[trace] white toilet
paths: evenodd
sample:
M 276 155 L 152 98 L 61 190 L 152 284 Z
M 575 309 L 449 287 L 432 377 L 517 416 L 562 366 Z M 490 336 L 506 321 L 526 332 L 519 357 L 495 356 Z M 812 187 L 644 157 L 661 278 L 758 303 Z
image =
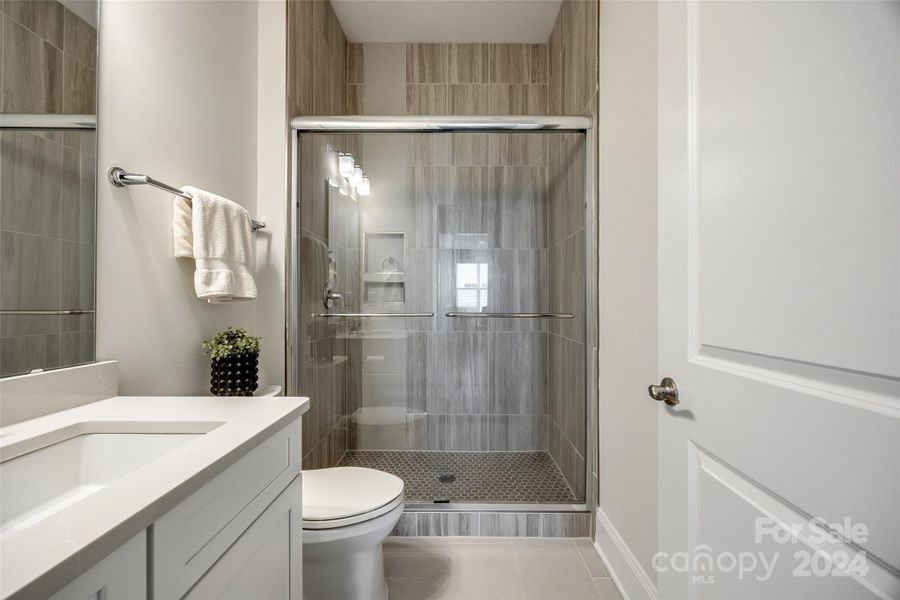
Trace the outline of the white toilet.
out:
M 382 543 L 392 530 L 403 512 L 404 481 L 394 475 L 377 470 L 355 467 L 332 468 L 304 471 L 302 475 L 303 545 L 303 596 L 305 600 L 388 600 L 388 590 L 384 572 Z

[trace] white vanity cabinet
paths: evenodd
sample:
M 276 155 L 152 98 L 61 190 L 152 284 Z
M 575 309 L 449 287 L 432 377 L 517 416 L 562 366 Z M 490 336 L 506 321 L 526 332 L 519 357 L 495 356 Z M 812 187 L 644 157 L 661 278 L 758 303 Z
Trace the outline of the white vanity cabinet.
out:
M 146 532 L 142 531 L 64 588 L 52 596 L 49 600 L 90 600 L 94 599 L 111 600 L 145 600 L 147 591 L 147 543 Z
M 302 600 L 302 543 L 300 445 L 301 426 L 298 418 L 243 455 L 155 521 L 150 526 L 53 596 L 50 600 L 193 600 L 232 599 Z
M 183 598 L 280 598 L 300 600 L 301 497 L 300 484 L 300 421 L 296 420 L 264 441 L 156 521 L 150 528 L 152 565 L 152 600 L 171 600 Z M 246 591 L 254 586 L 263 587 L 253 594 Z

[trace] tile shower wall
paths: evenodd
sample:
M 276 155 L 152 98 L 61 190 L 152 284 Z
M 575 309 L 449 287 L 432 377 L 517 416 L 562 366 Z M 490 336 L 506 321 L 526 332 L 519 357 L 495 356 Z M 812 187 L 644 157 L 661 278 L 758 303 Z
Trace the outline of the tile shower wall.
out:
M 0 40 L 0 57 L 3 67 L 0 77 L 0 113 L 51 113 L 92 114 L 96 112 L 96 30 L 58 2 L 43 0 L 5 0 L 0 5 L 2 16 L 2 36 Z
M 596 299 L 592 308 L 593 316 L 592 340 L 584 340 L 584 303 L 585 269 L 571 267 L 583 255 L 586 235 L 596 240 L 596 197 L 592 198 L 594 221 L 585 224 L 583 207 L 584 163 L 583 146 L 572 133 L 551 138 L 549 156 L 548 246 L 550 270 L 550 310 L 557 312 L 574 312 L 578 317 L 571 321 L 554 321 L 550 323 L 547 357 L 548 403 L 550 451 L 574 491 L 585 494 L 584 472 L 587 452 L 593 453 L 595 470 L 597 463 L 596 439 L 586 440 L 586 431 L 598 431 L 585 420 L 597 418 L 592 409 L 586 417 L 584 407 L 585 351 L 596 357 L 598 341 L 596 337 Z M 594 0 L 564 0 L 550 37 L 548 55 L 549 79 L 548 105 L 551 114 L 580 114 L 593 117 L 596 123 L 598 78 L 598 2 Z M 597 290 L 597 256 L 590 256 L 590 289 Z M 595 380 L 587 391 L 589 406 L 595 407 Z M 596 138 L 593 134 L 586 142 L 596 148 Z M 594 483 L 589 493 L 596 493 L 596 472 Z M 593 180 L 588 189 L 596 189 Z
M 436 318 L 367 320 L 367 335 L 395 339 L 380 346 L 402 359 L 402 388 L 379 397 L 363 389 L 363 409 L 377 409 L 385 417 L 406 412 L 407 426 L 405 436 L 357 436 L 354 448 L 473 451 L 521 451 L 549 449 L 545 365 L 547 335 L 540 320 L 463 319 L 445 317 L 447 311 L 470 310 L 472 292 L 462 273 L 466 268 L 481 270 L 481 305 L 486 311 L 539 312 L 547 307 L 547 222 L 545 212 L 547 146 L 550 135 L 540 134 L 366 134 L 363 139 L 366 170 L 372 178 L 372 194 L 359 200 L 363 235 L 389 231 L 404 235 L 405 296 L 401 307 L 363 302 L 364 311 L 434 312 Z M 369 342 L 367 356 L 383 355 Z M 368 378 L 372 386 L 379 385 L 375 377 Z
M 91 131 L 50 132 L 30 131 L 5 131 L 0 134 L 0 307 L 7 310 L 94 309 L 95 133 Z M 56 1 L 7 1 L 0 3 L 0 113 L 95 113 L 96 30 Z M 87 362 L 94 360 L 94 315 L 5 315 L 0 318 L 0 376 Z
M 350 44 L 348 55 L 348 93 L 350 114 L 436 114 L 459 115 L 500 114 L 526 115 L 531 114 L 548 114 L 548 44 L 433 44 L 425 43 L 391 44 Z
M 300 269 L 302 296 L 301 348 L 301 378 L 299 394 L 310 397 L 311 408 L 303 420 L 303 464 L 306 469 L 322 468 L 336 465 L 347 447 L 347 419 L 348 393 L 359 365 L 351 361 L 341 339 L 348 329 L 348 324 L 311 318 L 313 312 L 323 312 L 321 293 L 328 276 L 330 248 L 336 261 L 339 278 L 356 269 L 357 243 L 352 228 L 337 226 L 354 222 L 355 204 L 343 196 L 331 197 L 326 179 L 335 177 L 330 147 L 358 153 L 354 136 L 305 136 L 301 154 L 304 158 L 301 164 Z M 290 116 L 340 115 L 347 113 L 347 41 L 329 1 L 293 0 L 287 3 L 288 109 Z M 343 280 L 339 280 L 336 289 L 348 288 Z

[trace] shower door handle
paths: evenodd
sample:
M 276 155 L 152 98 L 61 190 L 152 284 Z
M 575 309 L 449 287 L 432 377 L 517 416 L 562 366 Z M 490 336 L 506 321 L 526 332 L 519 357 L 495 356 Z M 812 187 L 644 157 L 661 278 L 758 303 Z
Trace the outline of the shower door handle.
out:
M 469 312 L 451 311 L 445 313 L 445 317 L 460 318 L 506 318 L 529 319 L 551 318 L 554 319 L 573 319 L 575 314 L 569 313 L 536 313 L 514 312 Z
M 421 313 L 315 313 L 311 316 L 315 318 L 433 318 L 435 313 L 426 313 Z

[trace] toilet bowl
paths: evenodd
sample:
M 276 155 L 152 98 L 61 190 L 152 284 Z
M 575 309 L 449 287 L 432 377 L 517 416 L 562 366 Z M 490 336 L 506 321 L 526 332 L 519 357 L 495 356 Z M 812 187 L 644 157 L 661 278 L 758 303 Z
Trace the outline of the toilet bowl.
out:
M 305 600 L 388 600 L 388 590 L 384 572 L 382 543 L 393 529 L 403 512 L 404 484 L 400 478 L 385 472 L 360 467 L 338 467 L 305 471 L 302 476 L 303 536 L 303 596 Z

